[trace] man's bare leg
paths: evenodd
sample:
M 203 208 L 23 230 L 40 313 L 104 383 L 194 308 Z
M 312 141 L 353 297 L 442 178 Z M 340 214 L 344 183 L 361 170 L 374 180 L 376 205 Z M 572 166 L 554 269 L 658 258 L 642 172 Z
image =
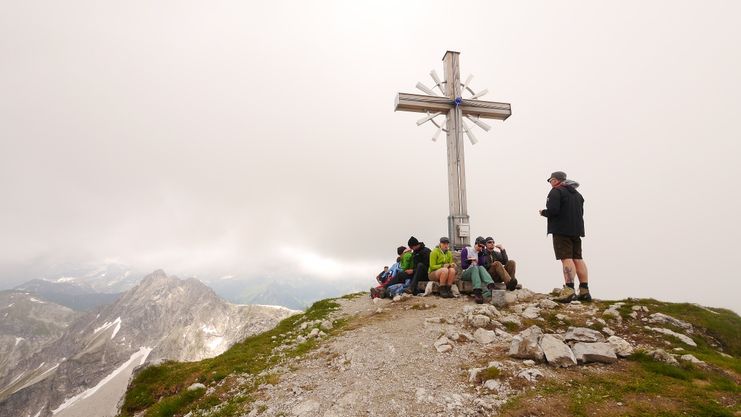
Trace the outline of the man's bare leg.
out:
M 586 263 L 581 259 L 575 259 L 574 261 L 576 269 L 576 273 L 579 281 L 579 292 L 576 300 L 583 301 L 591 301 L 592 299 L 588 286 L 588 272 Z
M 562 259 L 563 272 L 565 284 L 559 295 L 555 299 L 554 297 L 554 301 L 565 303 L 571 302 L 575 298 L 574 283 L 574 278 L 576 274 L 576 268 L 573 259 Z
M 576 267 L 575 263 L 573 259 L 562 259 L 563 272 L 564 278 L 566 284 L 573 284 L 576 273 Z
M 588 273 L 587 266 L 583 259 L 574 259 L 573 262 L 575 266 L 575 271 L 577 276 L 580 283 L 588 283 Z

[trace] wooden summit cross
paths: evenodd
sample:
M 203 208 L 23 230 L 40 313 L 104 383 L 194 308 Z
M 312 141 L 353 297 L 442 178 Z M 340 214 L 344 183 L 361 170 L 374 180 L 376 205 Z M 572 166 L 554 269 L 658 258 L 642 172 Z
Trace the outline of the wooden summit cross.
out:
M 443 57 L 444 69 L 444 78 L 442 82 L 433 69 L 430 74 L 436 86 L 444 96 L 440 96 L 420 82 L 416 86 L 428 95 L 398 93 L 395 102 L 395 110 L 425 113 L 428 115 L 416 122 L 418 126 L 430 120 L 438 128 L 432 139 L 435 142 L 441 131 L 447 131 L 447 148 L 449 203 L 448 234 L 454 248 L 459 249 L 470 244 L 470 228 L 467 207 L 465 179 L 464 149 L 462 135 L 464 131 L 473 145 L 477 141 L 468 124 L 464 121 L 464 117 L 488 132 L 491 127 L 479 119 L 483 118 L 505 120 L 511 115 L 511 104 L 476 100 L 487 93 L 487 89 L 475 94 L 469 86 L 473 76 L 469 76 L 464 83 L 460 82 L 459 52 L 447 51 Z M 446 116 L 447 122 L 438 124 L 434 119 L 438 116 Z M 466 90 L 472 94 L 472 98 L 466 99 L 461 95 Z

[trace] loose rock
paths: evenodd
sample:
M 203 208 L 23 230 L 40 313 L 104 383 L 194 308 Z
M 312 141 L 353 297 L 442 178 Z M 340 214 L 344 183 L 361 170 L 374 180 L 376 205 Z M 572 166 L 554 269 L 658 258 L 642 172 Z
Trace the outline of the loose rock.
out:
M 586 343 L 580 342 L 574 345 L 572 349 L 577 361 L 581 363 L 599 362 L 604 363 L 612 363 L 618 360 L 617 358 L 614 347 L 608 343 L 599 342 L 595 343 Z
M 693 364 L 701 365 L 705 365 L 705 361 L 700 360 L 693 355 L 689 354 L 686 354 L 681 356 L 680 357 L 681 360 L 689 362 Z
M 544 357 L 543 351 L 539 344 L 540 339 L 543 334 L 542 330 L 537 326 L 532 326 L 515 336 L 510 343 L 509 356 L 522 359 L 532 359 L 542 361 Z
M 437 352 L 440 353 L 444 353 L 452 350 L 453 348 L 451 345 L 447 344 L 443 345 L 441 345 L 436 347 Z
M 646 326 L 645 328 L 655 331 L 655 332 L 675 337 L 680 340 L 684 343 L 691 346 L 696 347 L 697 345 L 694 340 L 687 336 L 683 334 L 675 332 L 669 329 L 664 328 L 650 327 Z
M 577 364 L 577 362 L 573 352 L 564 342 L 550 334 L 542 335 L 540 342 L 540 347 L 544 354 L 546 360 L 549 364 L 560 367 L 569 367 Z
M 499 318 L 499 322 L 504 323 L 510 323 L 514 324 L 519 327 L 520 326 L 522 326 L 522 321 L 521 323 L 520 319 L 513 315 L 507 315 Z
M 678 363 L 674 356 L 670 354 L 662 349 L 655 349 L 657 350 L 652 350 L 646 353 L 656 360 L 670 364 L 674 365 L 678 365 Z
M 489 317 L 481 314 L 476 314 L 474 315 L 473 315 L 470 321 L 469 321 L 472 326 L 478 328 L 485 327 L 490 324 L 491 320 Z
M 614 347 L 616 355 L 622 357 L 626 357 L 630 355 L 634 352 L 634 348 L 630 343 L 623 339 L 617 336 L 610 336 L 607 340 L 608 343 Z
M 563 338 L 567 341 L 590 342 L 604 342 L 605 338 L 600 332 L 588 328 L 578 327 L 569 327 Z
M 479 343 L 484 344 L 488 344 L 493 343 L 496 339 L 496 332 L 488 330 L 482 328 L 478 328 L 474 333 L 473 338 Z
M 541 371 L 536 368 L 527 368 L 518 373 L 518 376 L 530 382 L 535 382 L 538 378 L 542 378 L 545 376 L 544 375 Z
M 613 319 L 619 322 L 622 322 L 622 318 L 620 314 L 617 310 L 611 308 L 607 308 L 602 314 L 605 318 L 606 317 L 610 319 Z
M 499 391 L 501 387 L 501 383 L 499 381 L 492 379 L 488 380 L 484 383 L 484 388 L 485 388 L 491 391 Z
M 558 307 L 558 303 L 555 302 L 549 299 L 543 299 L 538 304 L 540 308 L 547 309 L 553 309 Z
M 539 315 L 540 311 L 539 307 L 531 306 L 526 308 L 522 315 L 525 318 L 531 319 L 535 319 L 540 316 Z

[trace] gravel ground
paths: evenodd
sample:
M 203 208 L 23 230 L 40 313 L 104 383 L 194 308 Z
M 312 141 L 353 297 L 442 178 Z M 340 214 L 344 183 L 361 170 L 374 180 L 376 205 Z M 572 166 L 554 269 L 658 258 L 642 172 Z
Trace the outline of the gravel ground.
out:
M 500 369 L 522 368 L 521 361 L 511 361 L 505 356 L 509 343 L 506 336 L 486 345 L 469 339 L 476 329 L 468 324 L 464 312 L 482 308 L 497 311 L 490 306 L 477 306 L 469 298 L 445 299 L 434 297 L 412 297 L 396 302 L 385 300 L 373 301 L 366 296 L 353 300 L 340 300 L 342 308 L 334 313 L 335 317 L 354 316 L 350 329 L 330 339 L 306 358 L 289 366 L 293 369 L 275 369 L 281 377 L 279 384 L 262 386 L 251 415 L 279 416 L 386 416 L 395 415 L 418 416 L 461 416 L 488 415 L 512 393 L 506 383 L 497 384 L 496 389 L 485 388 L 479 383 L 469 382 L 469 369 L 488 365 L 488 360 L 498 360 Z M 434 343 L 445 334 L 458 340 L 446 343 L 453 348 L 440 354 Z

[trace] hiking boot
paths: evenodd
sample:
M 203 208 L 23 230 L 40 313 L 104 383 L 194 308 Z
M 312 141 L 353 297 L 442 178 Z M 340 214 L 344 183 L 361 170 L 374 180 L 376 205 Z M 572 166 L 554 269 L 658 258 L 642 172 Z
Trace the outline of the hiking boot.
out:
M 474 289 L 473 291 L 474 299 L 477 304 L 483 304 L 484 300 L 481 289 Z
M 575 298 L 579 301 L 589 302 L 593 301 L 591 296 L 588 288 L 579 288 L 579 293 L 577 297 Z
M 377 298 L 381 298 L 382 296 L 382 289 L 376 288 L 377 287 L 372 287 L 370 290 L 370 295 L 372 299 Z
M 452 298 L 452 294 L 449 286 L 440 286 L 440 296 L 443 298 Z
M 487 283 L 487 288 L 489 291 L 493 291 L 498 289 L 498 287 L 496 283 L 489 283 L 488 285 Z
M 511 278 L 509 282 L 506 285 L 506 289 L 510 291 L 514 291 L 516 288 L 517 290 L 518 282 L 516 278 Z
M 558 295 L 552 300 L 554 301 L 562 303 L 569 303 L 575 299 L 575 291 L 572 287 L 564 286 Z

